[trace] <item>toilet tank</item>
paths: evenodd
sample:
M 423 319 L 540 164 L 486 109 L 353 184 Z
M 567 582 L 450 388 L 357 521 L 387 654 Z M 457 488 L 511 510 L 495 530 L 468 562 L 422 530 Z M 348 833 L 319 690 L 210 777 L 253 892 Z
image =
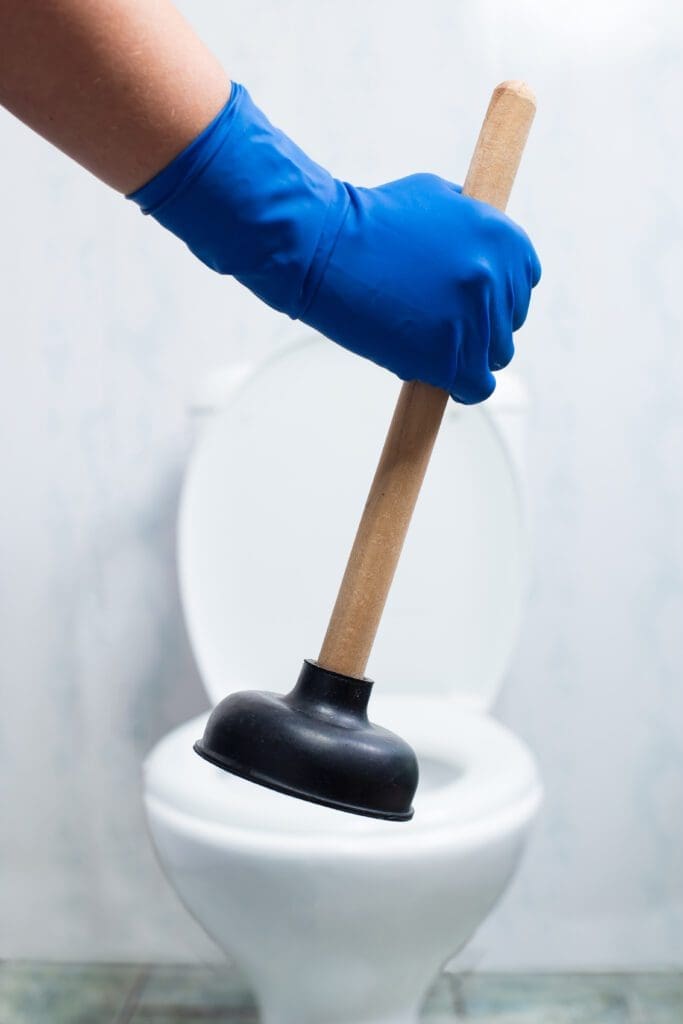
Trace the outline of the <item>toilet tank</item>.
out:
M 232 364 L 206 377 L 190 402 L 193 442 L 182 494 L 178 536 L 180 588 L 190 639 L 211 702 L 241 688 L 290 689 L 303 657 L 316 657 L 400 385 L 395 377 L 303 328 L 299 337 L 259 365 Z M 524 601 L 527 555 L 524 507 L 526 396 L 518 378 L 510 370 L 501 375 L 495 395 L 483 406 L 465 407 L 449 403 L 367 672 L 381 687 L 396 693 L 446 695 L 485 711 L 497 697 L 516 639 Z

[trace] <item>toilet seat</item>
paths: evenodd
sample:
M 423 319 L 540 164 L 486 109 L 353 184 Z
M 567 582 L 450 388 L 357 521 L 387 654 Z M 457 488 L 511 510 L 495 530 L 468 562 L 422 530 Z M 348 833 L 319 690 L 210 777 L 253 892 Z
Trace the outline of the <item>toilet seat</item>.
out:
M 398 824 L 356 815 L 342 814 L 327 807 L 292 798 L 227 773 L 196 757 L 191 744 L 202 733 L 207 715 L 200 716 L 174 730 L 159 743 L 145 765 L 145 798 L 172 815 L 184 817 L 189 828 L 214 828 L 243 836 L 258 845 L 269 841 L 323 844 L 376 837 L 412 843 L 418 837 L 441 830 L 465 832 L 468 828 L 508 813 L 514 807 L 538 803 L 541 790 L 534 761 L 522 743 L 507 729 L 489 717 L 471 711 L 446 698 L 384 697 L 374 703 L 374 713 L 390 728 L 400 732 L 415 748 L 421 766 L 421 780 L 415 799 L 416 816 L 409 822 Z
M 320 847 L 331 843 L 383 843 L 386 837 L 403 850 L 436 832 L 452 843 L 469 830 L 521 808 L 528 819 L 541 797 L 536 762 L 520 740 L 486 713 L 497 695 L 516 639 L 524 592 L 526 539 L 519 475 L 505 436 L 490 409 L 450 404 L 369 668 L 376 681 L 369 718 L 404 737 L 415 749 L 421 767 L 413 820 L 399 823 L 344 813 L 278 793 L 227 773 L 197 757 L 191 746 L 203 733 L 206 714 L 174 730 L 157 745 L 145 764 L 145 797 L 156 813 L 172 817 L 174 827 L 232 842 Z M 390 375 L 309 333 L 245 376 L 205 424 L 192 452 L 182 494 L 178 538 L 180 590 L 189 636 L 204 685 L 213 704 L 233 691 L 252 688 L 287 692 L 296 680 L 302 658 L 315 656 L 399 384 Z M 506 407 L 518 427 L 520 408 Z

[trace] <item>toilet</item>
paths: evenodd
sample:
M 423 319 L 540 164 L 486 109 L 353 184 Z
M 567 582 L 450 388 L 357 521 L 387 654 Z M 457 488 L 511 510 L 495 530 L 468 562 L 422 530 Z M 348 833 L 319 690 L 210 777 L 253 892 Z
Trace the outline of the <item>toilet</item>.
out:
M 426 992 L 440 968 L 466 943 L 503 894 L 521 858 L 542 794 L 535 760 L 521 741 L 490 715 L 513 651 L 523 609 L 527 558 L 524 506 L 524 394 L 508 372 L 491 402 L 469 409 L 450 402 L 367 672 L 375 683 L 368 716 L 407 739 L 419 756 L 420 778 L 411 822 L 394 822 L 345 813 L 268 790 L 218 769 L 193 753 L 192 743 L 202 735 L 208 712 L 178 727 L 159 742 L 144 764 L 145 803 L 151 834 L 161 866 L 188 911 L 250 979 L 264 1024 L 415 1024 Z M 287 691 L 294 685 L 303 658 L 316 657 L 400 384 L 389 374 L 305 330 L 256 368 L 242 367 L 212 376 L 193 405 L 195 436 L 183 488 L 178 531 L 178 558 L 182 604 L 196 661 L 212 706 L 231 691 L 247 688 Z

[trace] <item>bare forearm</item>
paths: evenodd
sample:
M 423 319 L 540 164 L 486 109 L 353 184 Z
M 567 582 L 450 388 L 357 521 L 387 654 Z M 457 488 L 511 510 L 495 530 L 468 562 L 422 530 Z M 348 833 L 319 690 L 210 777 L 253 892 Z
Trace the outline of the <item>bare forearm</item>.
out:
M 180 152 L 208 123 L 227 100 L 231 83 L 220 65 L 171 3 L 166 0 L 0 0 L 0 102 L 20 119 L 110 185 L 125 193 L 143 184 Z

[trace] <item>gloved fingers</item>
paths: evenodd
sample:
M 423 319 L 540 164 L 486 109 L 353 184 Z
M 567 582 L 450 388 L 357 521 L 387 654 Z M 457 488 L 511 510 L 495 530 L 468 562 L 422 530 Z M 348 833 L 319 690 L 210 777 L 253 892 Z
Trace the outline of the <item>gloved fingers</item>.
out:
M 510 257 L 519 271 L 523 276 L 529 291 L 539 283 L 542 273 L 542 269 L 539 257 L 527 233 L 515 222 L 506 217 L 505 218 L 509 225 L 513 228 L 514 250 L 510 252 Z
M 542 275 L 542 268 L 540 260 L 533 245 L 527 235 L 527 240 L 529 248 L 529 271 L 531 286 L 532 289 L 539 283 Z
M 540 265 L 536 259 L 535 265 L 529 253 L 528 258 L 518 270 L 515 276 L 511 281 L 512 301 L 512 330 L 517 331 L 524 323 L 528 313 L 535 272 Z
M 514 355 L 514 345 L 512 332 L 515 328 L 511 324 L 515 311 L 513 290 L 510 283 L 506 281 L 506 288 L 507 294 L 503 302 L 500 296 L 492 294 L 489 299 L 490 340 L 488 354 L 488 366 L 491 371 L 496 371 L 504 368 L 510 363 Z
M 522 326 L 526 319 L 530 303 L 531 292 L 525 282 L 524 284 L 514 289 L 514 295 L 512 317 L 512 331 L 515 332 Z
M 455 385 L 450 393 L 452 398 L 459 403 L 465 405 L 471 405 L 481 403 L 490 397 L 496 386 L 496 380 L 492 373 L 487 369 L 481 377 L 462 378 L 458 375 Z
M 541 276 L 541 265 L 537 254 L 526 232 L 514 222 L 506 218 L 511 230 L 507 237 L 508 246 L 505 251 L 504 260 L 507 267 L 505 278 L 506 298 L 513 332 L 518 330 L 524 323 L 529 309 L 532 289 L 538 284 Z
M 450 390 L 451 395 L 457 402 L 467 405 L 476 404 L 484 401 L 495 391 L 496 381 L 489 367 L 489 352 L 491 336 L 491 327 L 488 303 L 482 303 L 477 317 L 467 321 L 462 325 L 458 359 L 455 377 Z

